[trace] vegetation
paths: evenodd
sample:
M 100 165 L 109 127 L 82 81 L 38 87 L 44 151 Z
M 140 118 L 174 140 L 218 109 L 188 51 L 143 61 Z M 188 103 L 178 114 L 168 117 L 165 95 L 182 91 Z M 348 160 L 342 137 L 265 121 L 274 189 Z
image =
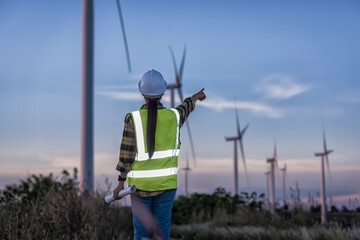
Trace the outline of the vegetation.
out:
M 232 196 L 222 188 L 217 188 L 213 194 L 193 194 L 189 197 L 180 196 L 175 200 L 173 208 L 171 236 L 176 239 L 360 239 L 360 214 L 344 208 L 340 211 L 333 206 L 328 217 L 329 224 L 325 226 L 320 226 L 320 213 L 318 203 L 310 198 L 307 206 L 299 200 L 299 188 L 292 189 L 291 200 L 286 207 L 277 207 L 277 213 L 274 217 L 268 212 L 265 199 L 263 194 L 241 192 L 239 196 Z M 54 178 L 52 174 L 47 176 L 39 175 L 33 175 L 24 180 L 20 184 L 8 186 L 0 192 L 0 239 L 133 239 L 131 208 L 114 204 L 106 205 L 103 199 L 104 193 L 97 192 L 92 198 L 80 193 L 76 168 L 72 176 L 64 170 L 61 179 Z
M 118 207 L 105 204 L 102 196 L 98 192 L 93 198 L 89 198 L 86 194 L 80 194 L 77 179 L 77 172 L 75 168 L 72 178 L 65 170 L 61 180 L 55 179 L 52 175 L 46 176 L 41 175 L 39 176 L 34 175 L 24 180 L 18 185 L 7 186 L 0 194 L 0 239 L 127 239 L 132 236 L 132 231 L 131 210 L 127 207 Z

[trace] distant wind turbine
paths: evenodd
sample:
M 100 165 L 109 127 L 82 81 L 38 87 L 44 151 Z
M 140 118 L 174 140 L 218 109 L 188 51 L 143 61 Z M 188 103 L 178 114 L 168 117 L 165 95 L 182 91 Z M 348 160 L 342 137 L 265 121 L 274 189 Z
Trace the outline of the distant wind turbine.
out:
M 183 98 L 182 87 L 182 79 L 183 73 L 186 54 L 186 47 L 184 47 L 183 55 L 179 69 L 178 69 L 173 51 L 171 47 L 169 47 L 173 63 L 175 75 L 175 83 L 166 85 L 168 90 L 169 88 L 170 92 L 170 108 L 174 108 L 175 104 L 174 93 L 175 95 L 174 90 L 177 89 L 181 103 L 184 99 Z M 193 158 L 194 162 L 194 166 L 196 166 L 196 161 L 195 150 L 193 141 L 190 126 L 189 121 L 187 118 L 186 125 L 187 129 Z
M 234 194 L 238 196 L 238 164 L 237 145 L 237 141 L 239 141 L 240 148 L 243 162 L 244 168 L 246 174 L 246 178 L 248 187 L 249 189 L 249 180 L 248 175 L 245 158 L 244 150 L 243 146 L 242 139 L 249 125 L 248 123 L 241 131 L 238 117 L 237 109 L 235 109 L 236 117 L 237 131 L 237 135 L 233 137 L 226 137 L 225 135 L 225 140 L 228 141 L 234 141 Z
M 188 197 L 188 172 L 192 169 L 189 166 L 189 159 L 187 155 L 186 158 L 186 167 L 181 169 L 184 171 L 185 171 L 185 196 Z
M 325 176 L 325 165 L 324 161 L 326 160 L 326 163 L 329 168 L 329 164 L 328 155 L 334 151 L 335 150 L 328 150 L 327 148 L 326 141 L 325 130 L 323 127 L 323 152 L 317 153 L 315 153 L 316 158 L 317 157 L 321 157 L 321 222 L 322 224 L 326 224 L 326 214 L 327 210 L 326 201 L 326 197 Z
M 282 192 L 283 206 L 287 205 L 286 204 L 286 195 L 285 180 L 287 172 L 286 173 L 287 169 L 287 165 L 285 163 L 284 168 L 280 168 L 280 170 L 282 173 Z
M 274 147 L 274 151 L 273 156 L 272 158 L 268 158 L 266 162 L 270 164 L 270 210 L 273 215 L 275 212 L 275 164 L 278 170 L 278 161 L 276 145 L 276 141 L 275 140 Z

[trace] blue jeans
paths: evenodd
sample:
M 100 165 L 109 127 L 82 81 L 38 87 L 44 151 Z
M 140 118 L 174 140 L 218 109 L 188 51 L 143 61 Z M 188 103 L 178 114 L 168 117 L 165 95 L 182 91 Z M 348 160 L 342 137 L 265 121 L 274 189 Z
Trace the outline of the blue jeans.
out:
M 153 232 L 156 239 L 169 239 L 170 235 L 171 216 L 171 212 L 176 192 L 176 190 L 168 190 L 163 193 L 159 195 L 152 197 L 142 197 L 131 193 L 132 210 L 133 216 L 134 236 L 134 240 L 149 239 L 151 236 L 151 232 Z

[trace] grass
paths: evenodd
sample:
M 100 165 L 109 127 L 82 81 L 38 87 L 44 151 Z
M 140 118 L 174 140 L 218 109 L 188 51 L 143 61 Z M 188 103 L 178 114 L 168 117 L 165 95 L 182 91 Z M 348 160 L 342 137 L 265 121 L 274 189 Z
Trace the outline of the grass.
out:
M 297 227 L 285 229 L 279 229 L 271 226 L 267 227 L 251 226 L 219 226 L 215 223 L 209 221 L 208 223 L 185 225 L 174 225 L 171 230 L 173 237 L 178 239 L 219 240 L 234 240 L 236 239 L 241 240 L 264 239 L 274 240 L 272 239 L 286 240 L 290 239 L 297 240 L 309 239 L 324 240 L 356 240 L 360 239 L 360 228 L 349 228 L 345 229 L 333 226 L 329 227 L 317 225 L 310 227 Z

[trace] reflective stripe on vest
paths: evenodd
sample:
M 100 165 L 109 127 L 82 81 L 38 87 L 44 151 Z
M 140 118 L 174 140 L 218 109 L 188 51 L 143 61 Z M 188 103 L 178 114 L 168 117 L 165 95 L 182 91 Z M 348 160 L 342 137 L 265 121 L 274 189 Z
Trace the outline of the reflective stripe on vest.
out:
M 157 178 L 158 177 L 161 177 L 173 175 L 178 173 L 178 168 L 174 167 L 172 168 L 161 169 L 153 170 L 148 170 L 130 171 L 127 176 L 127 177 L 136 178 L 149 178 L 154 177 L 155 174 Z
M 137 151 L 135 161 L 132 166 L 132 170 L 127 175 L 129 185 L 136 185 L 139 190 L 150 191 L 154 191 L 170 189 L 177 189 L 178 156 L 180 151 L 179 133 L 180 135 L 180 117 L 179 112 L 175 109 L 158 109 L 158 115 L 156 133 L 155 137 L 156 141 L 154 154 L 150 160 L 147 150 L 146 136 L 147 112 L 143 110 L 132 112 L 132 116 L 134 121 L 134 127 L 136 139 Z

